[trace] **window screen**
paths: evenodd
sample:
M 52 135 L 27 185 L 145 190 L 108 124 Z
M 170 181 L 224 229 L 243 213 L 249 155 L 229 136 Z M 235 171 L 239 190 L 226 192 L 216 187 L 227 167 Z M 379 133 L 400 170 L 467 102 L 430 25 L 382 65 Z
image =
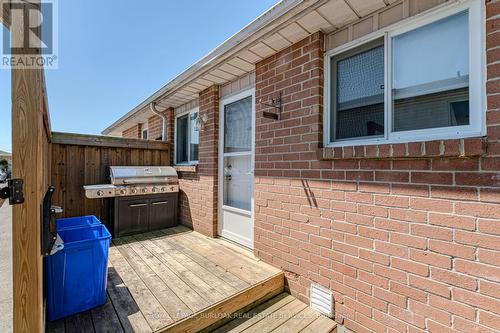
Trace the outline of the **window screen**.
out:
M 331 141 L 337 140 L 382 135 L 384 134 L 384 46 L 378 42 L 370 47 L 366 47 L 332 58 L 332 65 L 334 84 L 332 93 L 334 114 L 331 124 Z
M 393 38 L 392 58 L 393 78 L 393 128 L 394 132 L 431 128 L 465 125 L 469 125 L 469 41 L 468 12 L 463 12 Z

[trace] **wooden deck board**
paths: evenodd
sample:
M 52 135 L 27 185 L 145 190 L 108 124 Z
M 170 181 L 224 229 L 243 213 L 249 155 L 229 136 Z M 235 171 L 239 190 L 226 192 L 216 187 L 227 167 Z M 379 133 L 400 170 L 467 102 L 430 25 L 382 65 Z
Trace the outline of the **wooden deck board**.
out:
M 215 310 L 228 314 L 245 307 L 253 306 L 253 302 L 260 300 L 264 301 L 282 292 L 283 288 L 283 276 L 280 271 L 254 258 L 250 251 L 235 249 L 234 245 L 225 246 L 225 241 L 211 239 L 182 227 L 113 240 L 109 253 L 108 286 L 108 300 L 105 305 L 46 325 L 46 332 L 145 332 L 196 332 L 200 329 L 213 324 L 215 320 L 206 315 Z
M 129 246 L 123 246 L 119 250 L 135 271 L 138 273 L 142 280 L 148 288 L 155 296 L 159 302 L 167 312 L 172 319 L 177 316 L 179 312 L 186 313 L 191 311 L 157 274 L 153 272 L 134 250 Z
M 142 333 L 151 332 L 152 330 L 131 294 L 127 287 L 125 285 L 110 261 L 108 264 L 108 294 L 119 319 L 122 326 L 125 332 L 138 332 Z
M 335 321 L 320 314 L 289 294 L 284 293 L 266 302 L 215 330 L 213 333 L 248 333 L 252 332 L 259 333 L 268 333 L 272 332 L 291 333 L 305 332 L 316 333 L 327 333 L 334 332 L 337 326 Z
M 201 266 L 227 283 L 238 290 L 244 289 L 250 285 L 249 283 L 241 279 L 240 278 L 221 266 L 220 266 L 213 262 L 208 260 L 180 242 L 177 242 L 178 249 L 191 259 Z M 159 232 L 160 235 L 168 235 L 164 232 Z
M 271 299 L 232 321 L 214 331 L 214 333 L 227 333 L 225 332 L 237 333 L 241 332 L 255 324 L 262 319 L 277 310 L 294 300 L 294 297 L 287 294 L 283 293 L 272 299 Z
M 91 310 L 92 319 L 94 324 L 95 331 L 105 333 L 114 333 L 112 332 L 120 333 L 124 331 L 121 325 L 117 314 L 108 296 L 106 304 L 100 308 Z
M 136 243 L 132 247 L 141 257 L 158 275 L 161 279 L 167 283 L 172 290 L 190 308 L 191 312 L 195 312 L 207 307 L 210 303 L 206 300 L 188 285 L 173 272 L 168 267 L 164 262 L 153 254 L 155 248 L 151 247 L 148 249 L 144 244 L 146 243 Z
M 169 250 L 169 254 L 176 262 L 185 267 L 185 269 L 194 274 L 202 280 L 209 286 L 211 286 L 210 291 L 214 291 L 222 295 L 221 300 L 225 296 L 231 296 L 239 290 L 229 285 L 223 280 L 218 277 L 206 269 L 202 266 L 195 262 L 189 257 L 182 253 L 180 246 L 178 246 L 176 241 L 172 239 L 166 238 L 164 239 L 159 239 L 158 243 L 163 245 L 163 248 Z
M 188 246 L 192 250 L 206 259 L 226 268 L 230 272 L 251 284 L 254 284 L 279 271 L 271 266 L 255 260 L 253 260 L 232 250 L 228 252 L 228 248 L 217 242 L 211 242 L 203 236 L 199 234 L 187 233 L 183 237 L 177 236 L 178 241 Z
M 130 292 L 142 313 L 153 330 L 154 331 L 173 323 L 172 319 L 156 298 L 153 292 L 145 285 L 140 276 L 130 265 L 122 254 L 123 249 L 119 249 L 116 247 L 111 247 L 109 250 L 109 259 L 113 264 L 117 272 Z
M 169 269 L 201 296 L 210 303 L 214 303 L 224 298 L 225 296 L 204 281 L 193 272 L 189 270 L 180 263 L 175 260 L 170 254 L 172 250 L 170 247 L 160 240 L 146 240 L 145 243 L 154 254 L 154 255 L 165 263 Z
M 94 326 L 92 320 L 91 311 L 86 311 L 65 319 L 65 326 L 66 332 L 82 333 L 94 331 Z
M 337 326 L 336 322 L 326 317 L 322 316 L 321 316 L 314 321 L 300 332 L 303 333 L 313 333 L 320 332 L 318 333 L 324 332 L 326 333 L 335 332 Z

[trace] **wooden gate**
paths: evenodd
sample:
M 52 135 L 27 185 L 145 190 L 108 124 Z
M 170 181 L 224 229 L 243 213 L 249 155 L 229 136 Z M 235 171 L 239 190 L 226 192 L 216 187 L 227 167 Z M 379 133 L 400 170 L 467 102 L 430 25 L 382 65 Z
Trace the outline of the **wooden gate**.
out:
M 41 247 L 41 203 L 49 182 L 50 170 L 50 129 L 43 69 L 30 69 L 12 68 L 12 148 L 13 168 L 12 177 L 24 179 L 24 187 L 25 203 L 13 206 L 12 219 L 13 265 L 13 326 L 14 332 L 44 332 L 43 295 L 43 277 Z M 2 23 L 10 29 L 12 41 L 22 41 L 24 34 L 23 18 L 11 15 L 9 8 L 3 5 L 8 0 L 0 0 L 2 19 Z M 39 1 L 22 1 L 21 6 L 33 8 L 39 6 Z

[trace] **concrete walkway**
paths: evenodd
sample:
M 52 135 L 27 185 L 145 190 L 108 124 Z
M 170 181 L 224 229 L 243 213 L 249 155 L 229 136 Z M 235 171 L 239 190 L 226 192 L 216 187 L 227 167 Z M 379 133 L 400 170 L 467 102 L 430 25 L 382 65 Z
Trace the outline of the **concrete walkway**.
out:
M 9 333 L 12 332 L 12 290 L 13 286 L 12 281 L 12 240 L 11 217 L 12 210 L 6 201 L 0 209 L 0 291 L 0 332 L 5 332 Z

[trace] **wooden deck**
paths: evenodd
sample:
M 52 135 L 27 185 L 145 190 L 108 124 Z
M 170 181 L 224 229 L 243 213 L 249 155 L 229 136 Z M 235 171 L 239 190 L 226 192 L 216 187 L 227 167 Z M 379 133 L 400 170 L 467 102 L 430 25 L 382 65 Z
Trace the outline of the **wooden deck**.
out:
M 224 240 L 209 238 L 183 227 L 178 227 L 155 232 L 128 237 L 114 240 L 109 252 L 108 301 L 104 306 L 59 321 L 47 323 L 47 332 L 197 332 L 220 321 L 220 314 L 229 315 L 241 310 L 247 310 L 280 294 L 284 289 L 283 273 L 277 269 L 258 260 L 250 253 Z
M 277 333 L 325 333 L 336 332 L 336 322 L 331 319 L 320 314 L 289 294 L 283 293 L 278 296 L 237 317 L 238 318 L 211 332 L 218 333 L 248 333 L 252 332 L 259 333 L 266 333 L 270 332 Z

